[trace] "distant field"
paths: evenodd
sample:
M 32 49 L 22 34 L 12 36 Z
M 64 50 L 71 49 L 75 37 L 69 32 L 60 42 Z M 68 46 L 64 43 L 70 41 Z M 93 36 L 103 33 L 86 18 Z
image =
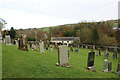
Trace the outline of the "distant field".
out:
M 17 46 L 11 45 L 13 46 L 7 46 L 3 45 L 2 48 L 2 57 L 3 59 L 2 66 L 3 64 L 2 75 L 3 73 L 2 77 L 5 78 L 118 78 L 118 76 L 112 73 L 108 72 L 102 72 L 103 62 L 104 58 L 105 60 L 104 53 L 105 52 L 102 52 L 102 56 L 95 56 L 95 64 L 97 71 L 98 72 L 91 72 L 85 69 L 85 68 L 87 64 L 87 53 L 91 50 L 89 49 L 81 49 L 80 47 L 80 52 L 76 53 L 74 52 L 70 52 L 70 56 L 69 61 L 71 65 L 71 67 L 69 68 L 63 67 L 59 67 L 54 64 L 58 62 L 57 57 L 58 59 L 57 49 L 52 53 L 48 51 L 45 51 L 45 53 L 41 53 L 38 51 L 34 51 L 30 49 L 29 49 L 28 53 L 27 51 L 24 51 L 18 50 Z M 113 65 L 113 71 L 116 71 L 118 60 L 116 60 L 112 59 L 112 52 L 110 52 L 110 57 L 107 59 L 110 61 L 112 61 Z

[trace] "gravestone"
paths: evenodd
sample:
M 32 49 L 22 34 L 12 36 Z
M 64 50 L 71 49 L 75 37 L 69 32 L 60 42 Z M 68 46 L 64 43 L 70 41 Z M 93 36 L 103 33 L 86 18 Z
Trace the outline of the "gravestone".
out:
M 103 65 L 103 72 L 108 72 L 108 59 L 105 59 Z
M 93 46 L 93 49 L 95 49 L 95 46 Z
M 32 47 L 32 43 L 30 41 L 29 45 L 31 49 Z
M 88 54 L 88 59 L 87 64 L 87 68 L 90 67 L 94 66 L 94 64 L 95 52 L 91 50 Z
M 117 52 L 118 54 L 117 46 L 115 46 L 114 49 L 113 55 L 113 59 L 117 59 Z
M 15 45 L 18 45 L 18 40 L 15 40 Z
M 5 37 L 5 41 L 6 45 L 11 45 L 11 40 L 10 35 L 6 35 Z
M 2 42 L 2 35 L 0 31 L 0 45 Z
M 18 41 L 18 49 L 26 51 L 28 51 L 27 43 L 26 39 L 26 35 L 22 34 L 22 35 Z
M 106 48 L 105 53 L 105 57 L 109 57 L 108 48 Z
M 75 52 L 79 52 L 79 49 L 77 48 L 75 48 Z
M 88 46 L 86 46 L 86 49 L 88 49 Z
M 61 45 L 63 46 L 59 46 L 58 51 L 58 65 L 61 66 L 68 66 L 69 65 L 68 58 L 68 47 L 65 45 Z
M 115 73 L 120 76 L 120 63 L 118 63 L 117 70 Z
M 111 72 L 112 70 L 112 62 L 109 62 L 108 65 L 108 72 Z
M 54 50 L 52 46 L 50 48 L 50 52 L 54 52 L 52 51 Z
M 97 56 L 101 56 L 101 50 L 102 49 L 98 48 Z
M 44 53 L 44 42 L 41 42 L 40 45 L 40 52 L 43 53 Z
M 95 52 L 91 50 L 88 54 L 88 55 L 87 68 L 85 68 L 93 72 L 96 72 L 96 68 L 94 64 Z

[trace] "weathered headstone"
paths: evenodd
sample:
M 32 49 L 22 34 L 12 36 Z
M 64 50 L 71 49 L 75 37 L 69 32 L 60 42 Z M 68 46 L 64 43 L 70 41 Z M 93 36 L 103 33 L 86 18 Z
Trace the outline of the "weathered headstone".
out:
M 86 46 L 86 49 L 88 49 L 88 46 Z
M 117 46 L 115 46 L 114 49 L 113 55 L 113 59 L 117 59 L 118 57 L 117 58 L 118 51 L 117 50 Z
M 98 48 L 97 56 L 101 56 L 101 50 L 102 49 Z
M 108 65 L 108 72 L 111 72 L 112 70 L 112 62 L 109 62 Z
M 66 45 L 61 45 L 63 46 L 59 46 L 58 51 L 58 65 L 61 66 L 68 66 L 69 65 L 68 58 L 68 49 Z
M 11 40 L 10 35 L 6 35 L 5 38 L 6 45 L 11 45 Z
M 88 58 L 87 67 L 91 67 L 95 65 L 94 64 L 95 52 L 94 51 L 90 51 L 88 54 Z
M 18 40 L 15 40 L 15 45 L 18 45 Z
M 103 72 L 108 72 L 108 59 L 105 59 L 103 65 Z
M 79 52 L 79 49 L 77 48 L 75 48 L 75 52 Z
M 93 49 L 95 49 L 95 46 L 93 44 Z
M 52 51 L 53 53 L 53 49 L 54 50 L 52 46 L 50 48 L 51 53 Z
M 18 49 L 26 51 L 28 51 L 27 43 L 26 39 L 26 35 L 22 34 L 22 35 L 19 40 L 18 43 Z
M 109 57 L 108 48 L 106 48 L 105 53 L 105 57 Z
M 41 42 L 40 45 L 40 52 L 43 53 L 44 53 L 44 42 Z

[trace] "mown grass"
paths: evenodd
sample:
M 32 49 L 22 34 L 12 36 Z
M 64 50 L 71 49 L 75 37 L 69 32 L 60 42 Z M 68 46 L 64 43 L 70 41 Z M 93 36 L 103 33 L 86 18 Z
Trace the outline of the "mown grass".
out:
M 79 48 L 80 52 L 76 53 L 77 52 L 70 52 L 70 56 L 69 61 L 71 66 L 70 68 L 64 67 L 59 67 L 54 64 L 58 62 L 58 56 L 57 52 L 58 52 L 56 48 L 54 52 L 50 52 L 50 50 L 45 50 L 45 53 L 41 53 L 38 51 L 34 51 L 31 49 L 28 50 L 30 51 L 24 51 L 18 50 L 17 46 L 13 45 L 11 46 L 7 46 L 3 45 L 2 48 L 2 65 L 3 69 L 2 70 L 2 77 L 5 78 L 118 78 L 118 76 L 110 72 L 102 72 L 103 62 L 104 58 L 105 59 L 103 50 L 102 52 L 102 56 L 95 56 L 95 64 L 97 71 L 98 72 L 91 72 L 85 69 L 85 68 L 87 64 L 87 53 L 91 50 L 89 49 L 83 49 Z M 110 57 L 107 59 L 110 61 L 112 61 L 112 65 L 113 71 L 116 71 L 118 60 L 116 59 L 112 59 L 112 52 L 110 52 Z

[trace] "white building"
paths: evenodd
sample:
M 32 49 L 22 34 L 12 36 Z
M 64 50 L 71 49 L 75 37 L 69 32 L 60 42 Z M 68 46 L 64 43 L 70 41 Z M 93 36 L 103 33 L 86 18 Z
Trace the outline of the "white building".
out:
M 71 44 L 75 41 L 76 41 L 80 42 L 80 38 L 78 37 L 51 37 L 51 42 L 57 43 L 70 44 Z

